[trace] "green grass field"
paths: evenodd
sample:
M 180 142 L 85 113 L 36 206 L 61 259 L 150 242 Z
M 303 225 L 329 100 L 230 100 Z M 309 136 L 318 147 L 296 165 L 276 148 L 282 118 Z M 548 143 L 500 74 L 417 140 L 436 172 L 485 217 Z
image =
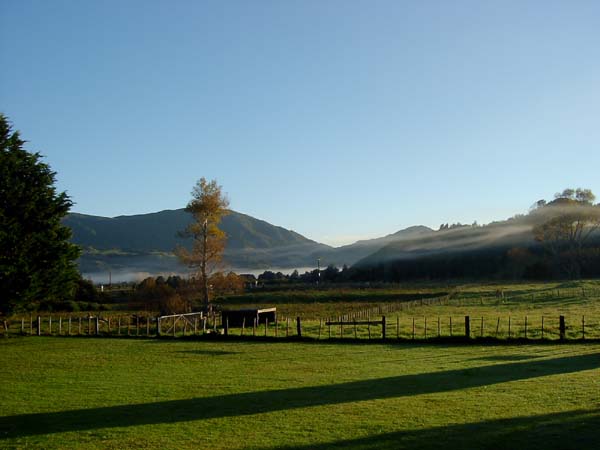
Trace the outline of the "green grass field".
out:
M 387 337 L 394 339 L 398 337 L 406 340 L 456 336 L 465 336 L 465 315 L 471 318 L 471 337 L 498 338 L 559 339 L 559 315 L 565 315 L 567 325 L 566 336 L 570 339 L 600 339 L 600 281 L 589 280 L 576 282 L 530 283 L 486 283 L 453 285 L 419 284 L 378 288 L 349 288 L 323 287 L 319 289 L 256 291 L 219 300 L 216 304 L 226 309 L 257 307 L 277 307 L 279 322 L 270 324 L 266 335 L 282 337 L 295 334 L 295 317 L 302 317 L 303 336 L 315 339 L 369 337 L 369 327 L 373 338 L 381 337 L 381 327 L 360 325 L 354 330 L 353 319 L 365 321 L 367 315 L 373 320 L 380 320 L 383 314 L 387 319 Z M 72 334 L 80 334 L 78 320 L 82 317 L 81 334 L 90 333 L 94 323 L 87 319 L 88 313 L 43 313 L 42 334 L 68 334 L 67 319 L 73 317 Z M 100 323 L 100 333 L 107 335 L 139 334 L 133 316 L 140 312 L 116 310 L 89 313 L 113 320 L 109 324 L 107 320 Z M 10 335 L 30 334 L 35 316 L 17 315 L 7 321 Z M 156 311 L 141 311 L 140 334 L 146 334 L 146 317 L 155 317 Z M 179 322 L 176 329 L 177 335 L 194 333 L 192 324 L 183 329 L 183 323 Z M 335 321 L 341 318 L 349 323 L 341 327 L 324 325 L 328 319 Z M 149 334 L 156 334 L 156 325 L 150 323 Z M 246 336 L 253 334 L 250 322 L 245 331 Z M 231 329 L 230 335 L 242 334 L 241 329 Z M 254 332 L 259 335 L 265 335 L 262 325 Z M 163 332 L 170 328 L 169 320 L 164 322 Z M 6 328 L 1 326 L 0 334 L 6 333 Z M 118 321 L 122 326 L 118 331 Z
M 308 449 L 361 448 L 518 448 L 522 449 L 595 448 L 600 440 L 600 344 L 463 345 L 403 343 L 399 344 L 304 342 L 222 342 L 175 340 L 28 337 L 1 339 L 2 367 L 0 373 L 0 448 L 287 448 Z
M 254 291 L 217 300 L 218 304 L 226 308 L 234 308 L 254 306 L 270 307 L 275 305 L 283 316 L 301 316 L 307 320 L 353 313 L 368 308 L 385 305 L 406 305 L 412 309 L 403 308 L 403 312 L 418 311 L 414 306 L 420 306 L 419 299 L 443 298 L 439 305 L 448 308 L 430 309 L 433 313 L 445 315 L 454 311 L 476 313 L 481 306 L 486 311 L 506 313 L 519 313 L 531 311 L 547 314 L 563 313 L 572 315 L 591 314 L 600 314 L 600 282 L 595 280 L 572 282 L 496 283 L 451 284 L 429 283 L 421 283 L 375 288 L 337 288 L 333 285 L 319 289 L 288 289 L 276 291 Z M 497 298 L 498 291 L 502 292 L 502 298 Z M 431 301 L 432 306 L 436 306 L 435 302 Z
M 367 310 L 372 320 L 379 320 L 383 314 L 387 317 L 387 335 L 392 338 L 417 339 L 465 335 L 464 317 L 471 316 L 471 337 L 500 338 L 559 339 L 559 315 L 565 315 L 567 324 L 567 338 L 572 339 L 600 339 L 600 282 L 591 280 L 577 282 L 528 283 L 487 283 L 446 285 L 421 283 L 412 285 L 374 289 L 320 289 L 286 290 L 270 292 L 253 292 L 224 299 L 219 303 L 222 307 L 234 309 L 242 307 L 277 307 L 280 319 L 278 336 L 284 334 L 287 318 L 291 318 L 292 334 L 296 317 L 300 316 L 303 322 L 304 335 L 316 338 L 340 337 L 349 338 L 356 336 L 364 338 L 368 336 L 367 326 L 358 326 L 356 332 L 351 324 L 330 329 L 323 325 L 327 319 L 351 321 L 356 317 L 363 321 Z M 381 334 L 381 328 L 373 326 L 371 335 L 378 338 Z M 232 334 L 239 334 L 239 330 L 233 330 Z M 269 330 L 271 336 L 275 330 Z M 257 334 L 264 334 L 262 329 Z

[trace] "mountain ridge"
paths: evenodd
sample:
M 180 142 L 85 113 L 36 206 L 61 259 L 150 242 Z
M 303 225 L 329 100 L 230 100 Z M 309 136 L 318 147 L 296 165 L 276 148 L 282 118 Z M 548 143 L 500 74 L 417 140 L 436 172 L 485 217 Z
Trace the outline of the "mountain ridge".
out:
M 182 272 L 186 270 L 173 253 L 176 246 L 185 244 L 185 240 L 177 236 L 178 232 L 184 229 L 192 220 L 191 215 L 182 208 L 140 214 L 109 217 L 73 212 L 66 216 L 62 222 L 73 230 L 72 241 L 84 248 L 79 263 L 83 273 L 131 270 L 133 272 Z M 435 231 L 422 225 L 412 226 L 381 237 L 364 240 L 338 247 L 332 247 L 307 238 L 299 233 L 231 209 L 219 225 L 228 236 L 224 257 L 227 267 L 257 269 L 313 267 L 319 258 L 323 265 L 351 265 L 391 243 L 427 235 Z
M 66 216 L 62 222 L 73 230 L 72 242 L 83 247 L 83 253 L 79 261 L 80 269 L 84 272 L 131 269 L 135 271 L 150 272 L 162 271 L 169 272 L 180 272 L 186 270 L 172 253 L 177 245 L 185 245 L 187 241 L 177 235 L 192 221 L 192 216 L 183 209 L 176 209 L 128 216 L 124 215 L 111 218 L 73 212 Z M 220 226 L 228 236 L 224 257 L 228 266 L 253 268 L 262 267 L 300 267 L 314 262 L 312 255 L 332 248 L 307 238 L 298 233 L 236 211 L 231 211 L 223 218 Z

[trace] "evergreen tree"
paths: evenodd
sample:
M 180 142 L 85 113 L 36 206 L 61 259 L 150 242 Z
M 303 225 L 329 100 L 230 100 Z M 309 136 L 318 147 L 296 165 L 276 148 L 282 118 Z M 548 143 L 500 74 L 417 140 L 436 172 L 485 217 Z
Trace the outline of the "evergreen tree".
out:
M 76 283 L 79 277 L 75 262 L 79 255 L 79 248 L 69 242 L 71 230 L 60 223 L 73 204 L 65 192 L 57 193 L 55 186 L 55 174 L 47 164 L 42 162 L 40 153 L 28 153 L 23 147 L 26 141 L 21 139 L 18 131 L 13 131 L 6 117 L 0 113 L 0 312 L 6 314 L 25 308 L 33 308 L 41 302 L 72 299 Z

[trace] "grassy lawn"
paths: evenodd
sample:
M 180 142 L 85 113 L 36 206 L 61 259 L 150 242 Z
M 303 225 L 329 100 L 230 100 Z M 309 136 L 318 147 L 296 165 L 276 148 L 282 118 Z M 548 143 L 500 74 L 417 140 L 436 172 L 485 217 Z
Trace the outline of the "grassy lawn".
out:
M 274 342 L 213 342 L 207 341 L 30 337 L 1 339 L 2 368 L 0 372 L 0 448 L 284 448 L 315 449 L 340 448 L 540 448 L 594 448 L 600 440 L 600 344 L 459 345 L 425 344 L 358 344 Z

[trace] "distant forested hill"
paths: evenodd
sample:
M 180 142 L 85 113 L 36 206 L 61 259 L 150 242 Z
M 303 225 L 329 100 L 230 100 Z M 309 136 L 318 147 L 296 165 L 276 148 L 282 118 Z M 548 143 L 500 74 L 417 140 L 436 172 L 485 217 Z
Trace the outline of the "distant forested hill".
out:
M 113 270 L 126 270 L 148 272 L 180 271 L 184 269 L 172 254 L 174 248 L 178 245 L 189 245 L 189 241 L 178 237 L 178 232 L 184 229 L 191 220 L 191 216 L 182 209 L 146 214 L 109 218 L 75 213 L 69 214 L 63 222 L 73 230 L 73 242 L 83 247 L 84 252 L 79 262 L 82 272 L 89 272 Z M 298 267 L 315 264 L 313 254 L 329 250 L 329 247 L 306 238 L 295 232 L 237 212 L 233 211 L 222 220 L 221 227 L 227 234 L 228 238 L 224 259 L 229 266 L 249 268 Z
M 425 239 L 436 234 L 433 230 L 424 226 L 413 226 L 379 238 L 362 240 L 351 244 L 323 251 L 320 256 L 326 265 L 333 264 L 337 266 L 341 266 L 345 264 L 350 266 L 389 245 L 395 243 L 399 243 L 421 238 Z
M 339 267 L 346 265 L 352 266 L 353 279 L 357 281 L 381 280 L 394 282 L 419 279 L 486 278 L 540 278 L 561 277 L 574 267 L 583 276 L 600 276 L 600 232 L 596 231 L 585 244 L 574 266 L 573 251 L 562 245 L 560 254 L 550 257 L 546 245 L 534 240 L 534 229 L 560 216 L 584 213 L 600 215 L 599 206 L 578 206 L 567 199 L 558 199 L 534 209 L 528 214 L 482 226 L 454 224 L 442 226 L 436 231 L 424 226 L 414 226 L 380 238 L 365 240 L 337 248 L 333 248 L 308 239 L 297 233 L 233 211 L 223 219 L 221 226 L 228 236 L 224 259 L 229 268 L 263 270 L 267 269 L 315 267 L 318 257 L 323 267 L 333 264 Z M 73 242 L 83 247 L 84 251 L 79 263 L 83 274 L 114 271 L 142 272 L 152 274 L 185 271 L 173 254 L 174 247 L 187 243 L 177 235 L 192 219 L 183 209 L 147 214 L 109 218 L 72 213 L 63 222 L 73 229 Z
M 540 229 L 541 224 L 549 224 L 558 217 L 565 217 L 562 227 L 573 227 L 582 214 L 597 214 L 597 206 L 573 206 L 557 200 L 545 206 L 536 209 L 527 214 L 482 226 L 460 225 L 455 227 L 445 228 L 412 239 L 398 240 L 389 243 L 352 265 L 354 280 L 403 281 L 425 279 L 491 279 L 498 278 L 521 279 L 542 279 L 574 277 L 573 266 L 577 269 L 577 276 L 590 277 L 600 277 L 600 231 L 592 232 L 576 255 L 569 247 L 569 239 L 553 242 L 540 242 L 534 238 L 534 229 Z M 549 250 L 549 244 L 555 248 L 554 255 Z M 556 234 L 556 228 L 550 235 Z

